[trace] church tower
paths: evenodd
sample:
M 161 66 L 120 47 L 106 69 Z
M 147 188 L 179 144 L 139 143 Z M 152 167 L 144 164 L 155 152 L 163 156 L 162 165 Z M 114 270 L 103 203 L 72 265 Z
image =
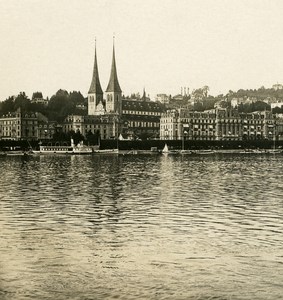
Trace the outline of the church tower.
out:
M 100 112 L 98 108 L 102 106 L 103 106 L 103 92 L 101 87 L 99 78 L 97 62 L 96 51 L 96 42 L 95 44 L 95 52 L 94 63 L 93 74 L 91 83 L 90 88 L 88 92 L 88 115 L 94 115 L 102 113 Z
M 113 49 L 112 64 L 110 77 L 108 85 L 106 91 L 106 112 L 110 113 L 112 112 L 120 114 L 122 113 L 122 91 L 119 84 L 118 79 L 116 67 L 115 56 L 115 48 L 113 43 Z

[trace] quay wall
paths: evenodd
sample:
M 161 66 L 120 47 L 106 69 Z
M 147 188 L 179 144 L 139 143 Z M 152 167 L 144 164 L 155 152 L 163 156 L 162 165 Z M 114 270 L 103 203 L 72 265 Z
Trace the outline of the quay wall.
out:
M 117 144 L 120 150 L 129 150 L 133 149 L 136 150 L 149 150 L 153 147 L 155 147 L 159 150 L 163 149 L 166 142 L 169 148 L 170 147 L 174 149 L 188 149 L 192 150 L 197 149 L 245 149 L 250 148 L 254 149 L 258 148 L 263 149 L 270 149 L 274 148 L 274 141 L 266 140 L 232 141 L 216 141 L 194 140 L 188 140 L 184 141 L 178 140 L 152 140 L 140 141 L 136 140 L 132 141 L 123 140 L 123 141 L 111 140 L 101 140 L 101 149 L 106 149 L 117 148 Z M 277 147 L 283 147 L 283 141 L 276 141 L 275 146 Z
M 188 140 L 184 141 L 178 140 L 127 140 L 119 141 L 111 139 L 112 140 L 101 140 L 100 145 L 100 149 L 111 149 L 118 148 L 121 150 L 149 150 L 153 147 L 157 148 L 158 150 L 162 150 L 166 143 L 169 148 L 181 150 L 182 148 L 191 150 L 198 149 L 258 149 L 256 148 L 262 149 L 283 148 L 283 140 L 274 142 L 270 140 L 258 140 L 236 141 L 217 141 L 195 140 Z M 17 141 L 13 140 L 0 140 L 0 151 L 19 150 L 28 150 L 31 146 L 34 150 L 39 147 L 39 141 L 31 141 L 21 140 Z M 70 145 L 70 141 L 64 141 L 60 142 L 56 141 L 50 141 L 46 144 Z

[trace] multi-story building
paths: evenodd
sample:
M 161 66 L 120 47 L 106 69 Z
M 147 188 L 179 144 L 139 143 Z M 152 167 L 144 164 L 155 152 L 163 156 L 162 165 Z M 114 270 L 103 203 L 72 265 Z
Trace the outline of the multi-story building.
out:
M 112 63 L 109 81 L 105 94 L 105 100 L 103 91 L 100 84 L 96 51 L 95 46 L 94 65 L 92 79 L 88 95 L 88 116 L 69 116 L 64 120 L 63 129 L 66 133 L 71 130 L 78 131 L 85 136 L 87 132 L 97 133 L 98 130 L 102 139 L 116 138 L 121 134 L 125 134 L 131 138 L 153 138 L 159 137 L 159 126 L 161 114 L 164 110 L 164 106 L 160 103 L 151 101 L 146 95 L 145 90 L 143 92 L 143 96 L 139 99 L 122 99 L 122 90 L 119 83 L 117 72 L 114 46 L 113 45 Z
M 218 109 L 202 112 L 196 112 L 185 109 L 166 111 L 161 117 L 160 124 L 160 139 L 183 139 L 185 136 L 187 139 L 198 140 L 247 140 L 266 139 L 270 140 L 278 138 L 277 126 L 280 122 L 280 118 L 276 118 L 270 111 L 266 111 L 249 113 L 240 113 L 236 110 L 226 109 Z
M 115 55 L 115 49 L 113 44 L 113 50 L 111 71 L 109 80 L 105 95 L 106 99 L 103 98 L 103 93 L 100 82 L 97 62 L 96 47 L 95 49 L 95 53 L 93 73 L 91 84 L 88 94 L 88 115 L 92 115 L 111 114 L 121 115 L 122 109 L 122 91 L 119 84 L 117 73 Z
M 109 81 L 105 95 L 106 99 L 104 99 L 103 94 L 104 94 L 100 83 L 98 68 L 96 49 L 95 45 L 94 65 L 91 84 L 88 93 L 88 116 L 76 115 L 70 115 L 65 118 L 63 125 L 63 131 L 66 133 L 70 131 L 80 132 L 85 137 L 88 133 L 99 134 L 101 139 L 118 138 L 118 136 L 121 131 L 122 97 L 122 91 L 119 84 L 117 73 L 115 55 L 115 49 L 113 44 L 112 64 Z
M 231 107 L 235 108 L 236 107 L 239 105 L 244 103 L 245 102 L 244 98 L 234 98 L 232 99 L 231 100 Z
M 66 133 L 73 131 L 76 132 L 80 132 L 84 137 L 89 133 L 98 134 L 101 139 L 107 139 L 118 138 L 120 126 L 120 122 L 118 117 L 114 114 L 109 114 L 107 115 L 89 115 L 85 116 L 77 115 L 71 115 L 66 118 L 64 122 L 62 130 Z
M 31 103 L 41 104 L 45 106 L 49 105 L 48 104 L 48 99 L 44 99 L 42 93 L 40 92 L 37 92 L 33 93 L 31 101 Z
M 123 131 L 125 134 L 132 138 L 155 138 L 159 137 L 160 123 L 160 119 L 161 115 L 164 111 L 164 107 L 161 103 L 157 102 L 142 100 L 136 100 L 122 99 L 122 109 Z
M 276 129 L 277 139 L 279 140 L 283 140 L 283 114 L 276 114 Z
M 19 140 L 21 137 L 21 117 L 20 112 L 12 112 L 14 113 L 9 113 L 1 116 L 0 119 L 0 135 L 1 139 Z
M 53 139 L 53 137 L 56 131 L 56 122 L 50 122 L 46 120 L 39 119 L 38 121 L 37 138 L 39 140 L 49 140 Z
M 279 83 L 275 84 L 271 87 L 275 90 L 279 90 L 283 89 L 283 85 L 281 84 L 277 84 Z
M 160 124 L 160 139 L 167 139 L 172 140 L 179 139 L 182 135 L 180 128 L 182 125 L 181 119 L 184 117 L 184 110 L 180 109 L 178 110 L 174 109 L 172 110 L 168 110 L 164 113 L 161 115 Z
M 168 95 L 164 94 L 157 94 L 155 98 L 155 101 L 158 102 L 162 103 L 163 104 L 169 104 L 169 99 L 170 99 Z
M 0 117 L 0 138 L 2 139 L 19 140 L 23 139 L 28 140 L 37 140 L 42 138 L 49 139 L 53 138 L 54 130 L 54 123 L 49 123 L 47 118 L 38 112 L 21 112 L 21 109 L 19 109 L 15 112 L 6 114 Z
M 277 108 L 275 107 L 282 108 L 283 106 L 283 102 L 273 102 L 275 103 L 271 103 L 271 109 Z

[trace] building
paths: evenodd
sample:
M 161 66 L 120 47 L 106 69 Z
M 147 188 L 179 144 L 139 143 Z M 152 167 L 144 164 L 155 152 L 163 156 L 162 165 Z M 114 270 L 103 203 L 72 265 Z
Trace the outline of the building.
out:
M 197 112 L 184 109 L 176 109 L 165 112 L 161 117 L 160 124 L 160 138 L 165 139 L 176 140 L 185 138 L 193 140 L 247 140 L 266 139 L 270 140 L 278 138 L 277 122 L 279 124 L 280 118 L 276 118 L 270 111 L 266 111 L 249 113 L 240 113 L 236 110 L 226 109 L 218 109 L 202 112 Z
M 244 98 L 232 98 L 231 101 L 231 107 L 235 108 L 236 107 L 241 104 L 245 103 Z
M 31 103 L 41 104 L 45 106 L 49 105 L 48 104 L 48 100 L 43 98 L 43 96 L 41 92 L 37 92 L 33 93 L 31 101 Z
M 277 136 L 277 140 L 278 140 L 282 141 L 283 139 L 283 114 L 276 114 L 276 126 Z
M 63 131 L 66 133 L 70 131 L 80 132 L 84 137 L 88 134 L 98 134 L 102 140 L 103 139 L 118 138 L 118 136 L 121 131 L 122 97 L 122 91 L 119 84 L 116 66 L 115 52 L 115 48 L 113 44 L 112 64 L 109 81 L 105 93 L 105 100 L 104 98 L 104 94 L 100 83 L 96 50 L 96 46 L 95 44 L 94 64 L 91 84 L 88 93 L 88 116 L 76 115 L 71 115 L 66 117 L 63 126 Z
M 170 100 L 169 96 L 165 94 L 157 94 L 155 98 L 155 101 L 158 102 L 159 102 L 166 105 L 167 104 L 169 104 L 169 100 Z
M 283 107 L 283 102 L 276 102 L 269 104 L 271 105 L 271 109 L 273 109 L 277 107 L 279 108 Z
M 105 104 L 103 100 L 103 93 L 100 82 L 99 77 L 97 61 L 96 48 L 96 44 L 95 46 L 94 65 L 92 79 L 89 91 L 88 92 L 88 115 L 97 115 L 101 114 L 105 112 L 104 108 Z
M 184 96 L 182 94 L 178 94 L 174 96 L 173 95 L 172 100 L 178 101 L 180 101 L 184 100 Z
M 114 114 L 121 115 L 122 109 L 122 91 L 119 84 L 117 73 L 115 55 L 115 49 L 113 44 L 113 50 L 111 71 L 109 80 L 107 88 L 105 94 L 105 101 L 103 97 L 103 92 L 101 86 L 99 78 L 98 66 L 97 62 L 96 47 L 95 48 L 95 53 L 93 73 L 92 79 L 90 87 L 88 94 L 88 115 Z
M 100 83 L 96 50 L 95 45 L 94 64 L 91 83 L 88 93 L 88 116 L 83 116 L 73 115 L 66 118 L 63 125 L 63 131 L 66 133 L 70 131 L 80 132 L 84 136 L 89 133 L 95 133 L 100 135 L 101 139 L 117 138 L 121 134 L 133 139 L 148 138 L 155 138 L 159 137 L 159 126 L 161 114 L 164 110 L 164 105 L 158 102 L 151 101 L 146 95 L 145 88 L 143 91 L 143 96 L 138 99 L 122 99 L 122 90 L 119 83 L 116 64 L 115 53 L 115 48 L 113 44 L 112 62 L 110 76 L 108 84 L 104 94 Z
M 122 99 L 122 109 L 123 133 L 129 136 L 133 139 L 137 138 L 144 139 L 157 138 L 159 137 L 160 123 L 160 118 L 162 114 L 165 110 L 165 107 L 161 103 L 157 102 L 142 100 Z
M 47 121 L 47 119 L 44 119 L 44 120 L 40 118 L 38 121 L 38 126 L 37 139 L 40 140 L 49 140 L 53 139 L 53 137 L 56 131 L 56 122 L 52 121 L 54 122 Z
M 21 139 L 21 117 L 19 112 L 12 112 L 14 113 L 9 113 L 1 116 L 0 119 L 0 138 L 2 139 L 17 140 Z
M 110 139 L 117 138 L 119 134 L 120 124 L 119 118 L 114 114 L 104 114 L 100 115 L 89 115 L 85 116 L 79 115 L 71 115 L 66 118 L 63 125 L 62 130 L 65 134 L 72 131 L 81 133 L 83 136 L 87 136 L 89 134 L 96 134 L 102 139 Z
M 283 85 L 281 84 L 277 84 L 279 83 L 275 84 L 271 87 L 275 90 L 279 90 L 283 89 Z
M 49 139 L 53 138 L 53 135 L 55 131 L 55 127 L 54 123 L 49 123 L 47 118 L 39 112 L 21 112 L 21 108 L 16 111 L 17 112 L 9 113 L 0 117 L 0 139 L 17 140 L 22 140 L 20 139 L 28 140 Z

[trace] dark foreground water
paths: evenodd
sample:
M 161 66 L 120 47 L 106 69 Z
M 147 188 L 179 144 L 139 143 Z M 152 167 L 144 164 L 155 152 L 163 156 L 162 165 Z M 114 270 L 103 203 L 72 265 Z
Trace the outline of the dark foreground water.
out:
M 202 157 L 130 156 L 62 156 L 0 157 L 0 299 L 180 299 L 283 299 L 283 155 L 207 155 Z

